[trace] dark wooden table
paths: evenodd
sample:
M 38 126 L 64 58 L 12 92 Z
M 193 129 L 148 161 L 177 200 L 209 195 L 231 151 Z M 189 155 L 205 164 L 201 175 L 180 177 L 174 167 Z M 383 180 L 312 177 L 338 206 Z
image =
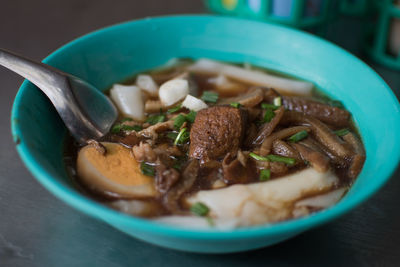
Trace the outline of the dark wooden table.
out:
M 40 186 L 26 169 L 17 155 L 10 133 L 10 112 L 13 100 L 22 79 L 0 67 L 0 266 L 201 266 L 243 266 L 258 265 L 287 266 L 295 265 L 352 266 L 400 266 L 400 171 L 396 172 L 392 178 L 378 194 L 349 214 L 340 219 L 274 246 L 250 252 L 225 255 L 204 255 L 178 252 L 153 246 L 130 237 L 65 205 Z M 205 12 L 202 1 L 176 0 L 163 1 L 151 0 L 110 1 L 102 0 L 68 0 L 63 1 L 47 0 L 2 0 L 0 7 L 0 47 L 11 49 L 37 60 L 41 59 L 63 44 L 88 32 L 104 26 L 136 18 L 165 14 Z M 328 35 L 335 42 L 356 54 L 362 56 L 359 49 L 362 23 L 355 19 L 343 19 L 334 24 Z M 392 71 L 367 61 L 388 83 L 399 97 L 400 72 Z

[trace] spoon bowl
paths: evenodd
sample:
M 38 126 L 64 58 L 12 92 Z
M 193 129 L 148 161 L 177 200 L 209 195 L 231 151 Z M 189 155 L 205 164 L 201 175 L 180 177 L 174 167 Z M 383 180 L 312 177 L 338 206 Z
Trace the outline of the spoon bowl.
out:
M 117 110 L 111 101 L 102 93 L 93 86 L 83 80 L 43 63 L 39 63 L 23 57 L 11 52 L 0 48 L 0 64 L 29 80 L 39 88 L 50 100 L 70 132 L 78 142 L 83 143 L 90 139 L 97 139 L 108 133 L 111 127 L 117 118 L 118 114 Z

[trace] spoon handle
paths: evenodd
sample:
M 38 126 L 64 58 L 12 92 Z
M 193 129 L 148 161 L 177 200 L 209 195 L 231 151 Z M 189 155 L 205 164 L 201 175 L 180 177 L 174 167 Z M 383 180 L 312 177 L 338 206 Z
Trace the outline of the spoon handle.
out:
M 0 65 L 1 65 L 31 81 L 34 84 L 47 96 L 54 106 L 67 127 L 77 140 L 82 143 L 91 138 L 100 138 L 110 128 L 109 124 L 103 127 L 93 119 L 96 114 L 90 114 L 90 110 L 86 109 L 79 98 L 83 98 L 89 100 L 97 97 L 93 94 L 102 94 L 94 90 L 87 90 L 88 85 L 75 77 L 63 72 L 48 65 L 34 61 L 0 48 Z
M 22 57 L 11 52 L 0 48 L 0 65 L 1 65 L 18 74 L 22 76 L 30 81 L 42 90 L 50 99 L 52 101 L 55 99 L 56 93 L 60 93 L 58 88 L 62 88 L 59 83 L 65 83 L 66 81 L 65 74 L 60 71 L 42 63 L 35 62 L 29 59 Z

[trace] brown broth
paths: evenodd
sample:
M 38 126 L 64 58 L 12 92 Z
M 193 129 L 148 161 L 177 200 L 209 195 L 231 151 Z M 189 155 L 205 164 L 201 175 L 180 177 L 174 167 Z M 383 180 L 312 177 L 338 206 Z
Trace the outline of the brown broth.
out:
M 65 143 L 64 159 L 65 165 L 71 178 L 76 185 L 79 191 L 103 203 L 107 203 L 118 198 L 109 195 L 97 194 L 91 191 L 79 182 L 79 178 L 76 173 L 76 160 L 78 152 L 81 147 L 73 140 L 71 136 L 68 136 Z M 198 179 L 192 188 L 184 194 L 186 196 L 192 194 L 200 190 L 208 189 L 212 189 L 212 183 L 221 177 L 221 170 L 218 168 L 206 168 L 204 167 L 200 169 L 200 177 L 210 177 L 207 179 Z M 171 67 L 166 69 L 146 72 L 150 74 L 157 83 L 160 84 L 168 80 L 181 73 L 186 63 L 175 67 Z M 348 167 L 351 159 L 346 159 L 346 166 L 337 166 L 331 162 L 331 167 L 339 178 L 340 182 L 336 188 L 343 187 L 349 187 L 354 181 L 347 176 Z M 204 91 L 215 90 L 215 86 L 208 81 L 212 75 L 207 75 L 193 74 L 193 78 L 196 82 L 199 88 L 199 97 Z M 333 103 L 330 99 L 318 90 L 314 89 L 311 97 L 321 102 L 326 103 Z M 154 145 L 166 144 L 173 147 L 173 140 L 169 139 L 166 135 L 161 135 Z M 248 183 L 258 182 L 259 178 L 259 172 L 252 163 L 251 166 L 255 170 L 249 176 Z M 308 167 L 307 165 L 300 165 L 289 169 L 284 175 L 296 172 Z M 110 134 L 98 141 L 115 142 L 117 137 L 113 134 Z M 351 119 L 347 127 L 359 137 L 358 131 Z M 187 154 L 188 144 L 178 147 L 185 155 L 183 158 L 187 158 Z M 136 75 L 122 83 L 128 85 L 134 83 Z M 154 215 L 167 214 L 171 213 L 164 209 L 160 209 Z M 163 205 L 161 197 L 150 201 L 158 201 L 161 207 Z M 283 175 L 272 174 L 271 179 L 277 179 Z M 253 85 L 242 83 L 241 85 L 249 88 Z M 336 130 L 339 128 L 332 126 L 332 130 Z M 171 158 L 172 162 L 177 158 Z

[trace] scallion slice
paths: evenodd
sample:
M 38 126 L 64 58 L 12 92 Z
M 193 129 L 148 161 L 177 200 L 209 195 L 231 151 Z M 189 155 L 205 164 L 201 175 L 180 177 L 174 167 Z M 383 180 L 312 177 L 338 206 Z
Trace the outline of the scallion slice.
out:
M 288 141 L 293 142 L 295 143 L 300 141 L 308 136 L 308 132 L 306 130 L 302 130 L 304 131 L 301 131 L 293 135 L 288 138 Z
M 262 103 L 261 106 L 262 109 L 268 109 L 275 110 L 279 108 L 280 107 L 272 104 L 264 103 Z
M 209 213 L 209 208 L 204 204 L 200 202 L 197 202 L 190 207 L 190 211 L 194 214 L 198 216 L 204 217 L 205 216 Z
M 141 172 L 145 175 L 154 177 L 155 175 L 155 171 L 154 166 L 151 165 L 144 162 L 142 162 L 140 166 Z
M 275 118 L 275 114 L 272 109 L 266 109 L 265 112 L 263 119 L 263 122 L 266 123 L 270 122 L 271 121 L 274 116 Z
M 178 116 L 174 118 L 174 128 L 178 130 L 180 129 L 182 125 L 186 122 L 186 116 L 185 116 L 181 114 L 178 115 Z
M 147 122 L 151 124 L 152 125 L 157 124 L 155 123 L 164 122 L 166 118 L 167 117 L 163 114 L 159 114 L 157 115 L 153 115 L 148 117 L 146 121 Z
M 209 91 L 204 91 L 202 96 L 201 97 L 202 100 L 206 102 L 215 103 L 217 102 L 219 95 L 218 93 Z
M 257 160 L 264 161 L 268 161 L 270 160 L 266 157 L 261 156 L 256 154 L 252 152 L 248 155 L 251 157 Z
M 181 129 L 174 142 L 174 145 L 182 144 L 186 143 L 189 139 L 190 138 L 190 134 L 187 130 L 187 128 L 182 128 L 184 129 Z
M 296 162 L 297 161 L 293 158 L 285 157 L 277 155 L 271 155 L 271 154 L 264 157 L 251 152 L 249 155 L 251 157 L 257 160 L 264 161 L 278 162 L 282 162 L 288 165 L 294 165 Z
M 341 129 L 333 132 L 338 136 L 341 137 L 349 133 L 350 132 L 349 129 L 345 128 L 343 129 Z
M 180 110 L 181 108 L 181 104 L 180 104 L 175 107 L 171 108 L 167 110 L 167 114 L 171 114 L 176 112 Z
M 177 132 L 169 132 L 165 135 L 170 139 L 175 140 L 177 138 L 178 134 Z
M 270 169 L 262 169 L 260 172 L 260 178 L 259 176 L 260 181 L 267 181 L 269 180 L 271 176 L 271 172 Z
M 197 113 L 196 111 L 191 110 L 186 116 L 186 120 L 191 123 L 194 123 Z
M 121 126 L 123 125 L 119 124 L 115 124 L 111 129 L 111 133 L 116 134 L 120 132 L 121 130 Z
M 241 104 L 237 102 L 233 102 L 229 104 L 231 105 L 230 106 L 234 107 L 235 108 L 240 108 L 241 106 Z
M 281 106 L 282 104 L 282 99 L 279 95 L 279 97 L 274 98 L 273 103 L 275 106 Z
M 131 118 L 123 118 L 120 122 L 122 123 L 128 121 L 133 121 L 133 119 Z
M 280 162 L 284 163 L 288 165 L 294 165 L 296 162 L 297 161 L 293 158 L 286 157 L 275 155 L 267 155 L 266 157 L 272 162 Z

